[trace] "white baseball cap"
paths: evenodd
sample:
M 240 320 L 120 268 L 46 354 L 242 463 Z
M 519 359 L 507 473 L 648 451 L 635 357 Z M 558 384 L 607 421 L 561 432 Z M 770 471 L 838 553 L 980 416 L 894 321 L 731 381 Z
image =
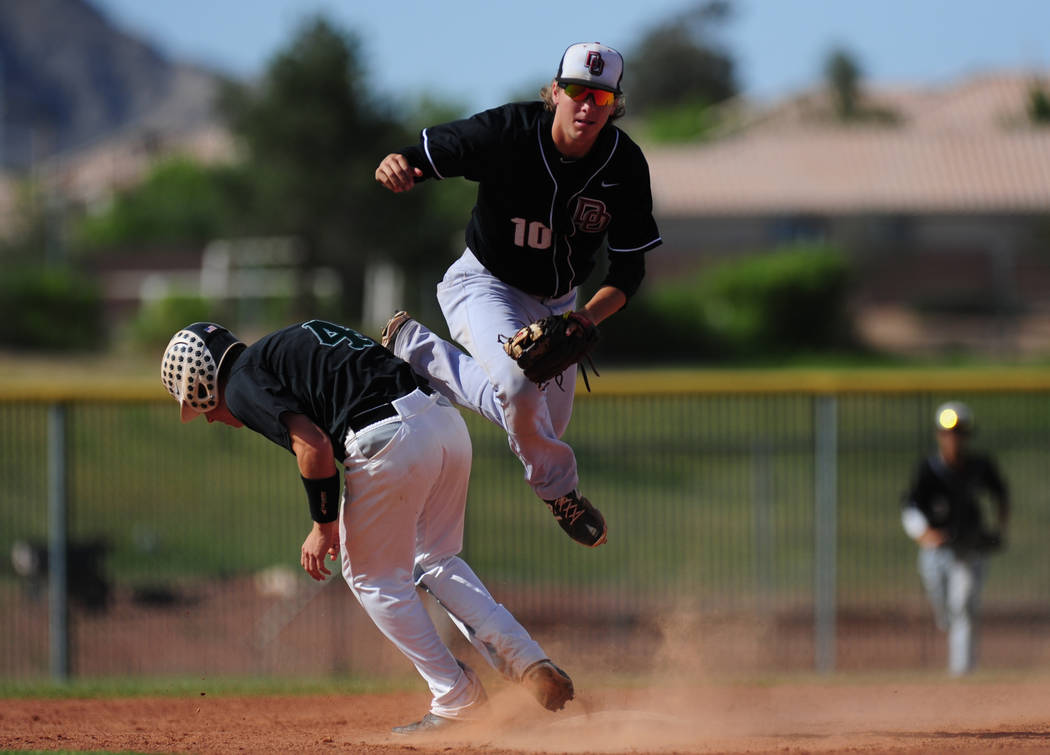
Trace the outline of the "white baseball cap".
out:
M 559 84 L 570 83 L 611 91 L 617 94 L 621 94 L 620 86 L 623 72 L 623 59 L 620 53 L 612 48 L 598 43 L 578 43 L 567 48 L 562 57 L 556 77 Z

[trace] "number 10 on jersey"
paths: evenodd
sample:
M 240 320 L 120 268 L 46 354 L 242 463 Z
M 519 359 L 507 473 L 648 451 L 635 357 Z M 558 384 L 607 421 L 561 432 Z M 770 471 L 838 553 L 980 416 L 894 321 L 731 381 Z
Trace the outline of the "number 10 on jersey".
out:
M 519 247 L 527 246 L 534 249 L 546 249 L 550 247 L 552 238 L 552 230 L 538 221 L 527 221 L 522 218 L 515 217 L 510 220 L 514 225 L 514 244 Z

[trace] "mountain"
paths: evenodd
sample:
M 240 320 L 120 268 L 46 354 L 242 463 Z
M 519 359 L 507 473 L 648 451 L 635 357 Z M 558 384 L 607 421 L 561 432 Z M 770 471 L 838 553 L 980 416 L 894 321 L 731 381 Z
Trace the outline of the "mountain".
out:
M 147 130 L 161 135 L 197 127 L 212 120 L 212 102 L 220 79 L 215 73 L 169 60 L 158 50 L 118 29 L 109 19 L 87 0 L 0 0 L 0 167 L 21 171 L 47 158 L 66 154 L 129 130 Z

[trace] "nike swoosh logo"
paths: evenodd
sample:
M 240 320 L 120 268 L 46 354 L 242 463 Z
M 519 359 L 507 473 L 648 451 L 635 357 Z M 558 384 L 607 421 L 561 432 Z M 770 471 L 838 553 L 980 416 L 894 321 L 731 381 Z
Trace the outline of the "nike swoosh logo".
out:
M 604 188 L 608 188 L 616 186 L 620 185 L 619 184 L 619 182 L 607 182 L 603 180 L 600 185 Z

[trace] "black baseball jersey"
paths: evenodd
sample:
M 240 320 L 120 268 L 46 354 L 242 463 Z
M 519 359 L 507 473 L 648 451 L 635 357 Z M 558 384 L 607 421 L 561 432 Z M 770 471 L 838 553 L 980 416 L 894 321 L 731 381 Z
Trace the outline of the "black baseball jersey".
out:
M 979 497 L 984 492 L 990 493 L 1002 504 L 1006 504 L 1008 491 L 996 464 L 990 456 L 974 452 L 966 452 L 962 458 L 962 465 L 958 468 L 947 465 L 938 453 L 921 460 L 915 472 L 911 488 L 904 501 L 905 506 L 915 506 L 925 517 L 930 528 L 947 531 L 949 545 L 954 549 L 964 551 L 978 547 L 985 532 Z
M 648 165 L 639 147 L 620 129 L 607 123 L 587 156 L 570 161 L 558 152 L 551 137 L 553 114 L 539 101 L 504 105 L 464 119 L 423 129 L 419 145 L 401 151 L 411 165 L 423 171 L 423 178 L 461 176 L 479 183 L 477 198 L 466 232 L 466 244 L 487 269 L 506 283 L 536 296 L 560 297 L 582 283 L 595 268 L 597 252 L 606 242 L 610 269 L 604 283 L 615 286 L 629 297 L 635 293 L 644 275 L 644 253 L 662 243 L 653 214 Z
M 351 417 L 407 394 L 426 382 L 407 364 L 371 339 L 347 327 L 321 320 L 312 320 L 273 332 L 246 348 L 233 365 L 225 387 L 225 400 L 230 412 L 246 426 L 291 452 L 291 442 L 287 429 L 280 420 L 282 413 L 289 412 L 303 414 L 325 431 L 331 441 L 336 460 L 342 462 L 345 439 L 350 428 Z

